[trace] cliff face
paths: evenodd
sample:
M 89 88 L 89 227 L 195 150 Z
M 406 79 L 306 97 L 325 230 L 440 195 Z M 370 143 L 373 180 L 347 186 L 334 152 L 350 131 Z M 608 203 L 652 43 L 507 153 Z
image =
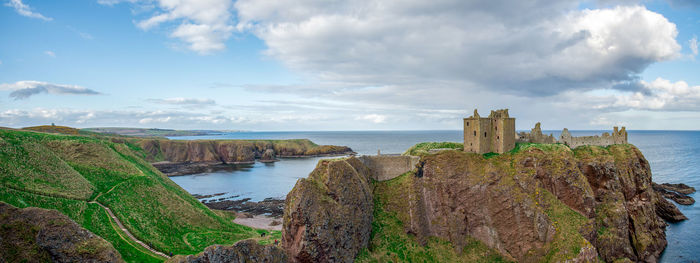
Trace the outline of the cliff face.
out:
M 154 139 L 140 139 L 135 142 L 144 149 L 147 154 L 146 159 L 152 162 L 165 161 L 180 163 L 184 163 L 188 162 L 197 163 L 241 163 L 254 162 L 256 158 L 260 158 L 268 150 L 272 150 L 271 154 L 280 157 L 315 156 L 322 155 L 334 155 L 347 154 L 353 152 L 350 148 L 343 146 L 317 145 L 308 140 L 196 140 L 190 141 Z
M 653 191 L 649 164 L 638 149 L 632 146 L 624 145 L 609 146 L 607 150 L 597 147 L 585 147 L 576 151 L 579 169 L 584 173 L 594 191 L 596 202 L 595 226 L 596 231 L 588 234 L 590 239 L 599 249 L 599 253 L 604 260 L 611 261 L 620 258 L 628 258 L 635 261 L 655 262 L 666 245 L 665 234 L 665 223 L 657 214 L 661 212 L 656 210 L 657 204 L 666 200 L 659 200 L 659 196 Z
M 457 151 L 446 151 L 422 156 L 414 172 L 383 182 L 373 182 L 373 195 L 366 195 L 364 176 L 367 167 L 353 159 L 322 161 L 308 179 L 301 179 L 287 197 L 283 235 L 284 247 L 296 261 L 345 261 L 366 243 L 365 235 L 372 205 L 372 196 L 380 201 L 381 211 L 401 222 L 404 232 L 422 244 L 435 244 L 434 238 L 447 241 L 459 252 L 471 249 L 475 240 L 496 251 L 507 259 L 520 262 L 557 262 L 562 261 L 589 262 L 601 259 L 610 262 L 621 259 L 644 262 L 656 262 L 666 245 L 664 229 L 666 225 L 662 218 L 683 218 L 676 208 L 652 190 L 649 164 L 638 149 L 631 145 L 614 145 L 607 147 L 580 147 L 574 150 L 562 145 L 530 145 L 512 152 L 486 158 L 482 155 Z M 393 248 L 370 248 L 362 258 L 373 258 L 374 250 L 385 254 Z M 391 245 L 390 241 L 372 243 Z M 385 233 L 372 233 L 377 237 Z
M 322 160 L 308 178 L 300 179 L 287 197 L 285 205 L 284 220 L 282 232 L 282 242 L 284 249 L 288 252 L 291 262 L 352 262 L 359 250 L 367 246 L 370 237 L 372 218 L 372 194 L 369 182 L 370 178 L 369 170 L 355 157 L 341 160 Z
M 110 243 L 81 227 L 69 218 L 57 211 L 38 208 L 28 208 L 20 209 L 0 201 L 0 253 L 0 262 L 124 262 L 119 254 Z
M 657 214 L 656 206 L 661 202 L 651 188 L 651 173 L 648 163 L 638 149 L 630 145 L 615 145 L 608 147 L 580 147 L 573 151 L 566 147 L 552 146 L 542 149 L 531 147 L 518 153 L 501 155 L 487 160 L 478 156 L 455 152 L 449 152 L 425 157 L 418 173 L 423 175 L 413 183 L 418 197 L 412 207 L 413 217 L 421 219 L 411 222 L 410 229 L 420 236 L 443 236 L 459 246 L 462 235 L 472 236 L 518 261 L 527 261 L 534 258 L 548 257 L 558 242 L 579 243 L 579 248 L 574 247 L 573 251 L 591 250 L 593 245 L 602 259 L 608 261 L 625 258 L 635 261 L 655 262 L 665 247 L 665 223 Z M 550 211 L 561 203 L 577 212 L 566 216 L 558 216 Z M 575 226 L 577 233 L 566 234 L 564 228 Z M 563 253 L 561 259 L 578 255 Z M 551 193 L 555 198 L 549 200 L 545 197 Z

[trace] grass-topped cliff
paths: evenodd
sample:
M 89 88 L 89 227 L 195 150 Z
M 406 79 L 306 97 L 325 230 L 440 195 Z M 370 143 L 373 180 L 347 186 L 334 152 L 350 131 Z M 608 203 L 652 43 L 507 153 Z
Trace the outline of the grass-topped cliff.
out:
M 363 178 L 381 178 L 355 158 L 344 158 L 322 161 L 308 178 L 300 180 L 287 197 L 282 237 L 291 257 L 302 262 L 311 262 L 329 258 L 345 258 L 354 255 L 357 262 L 497 262 L 504 261 L 533 262 L 656 261 L 666 245 L 663 222 L 659 205 L 664 199 L 652 190 L 649 164 L 634 145 L 584 146 L 572 149 L 562 144 L 519 144 L 511 151 L 501 154 L 464 153 L 456 143 L 423 143 L 413 147 L 405 154 L 420 155 L 420 160 L 415 169 L 395 178 L 384 181 Z M 335 214 L 354 214 L 352 221 L 326 220 L 328 209 Z M 372 205 L 371 211 L 355 211 L 355 207 Z M 372 189 L 371 198 L 361 195 L 367 187 Z M 372 218 L 371 227 L 360 219 Z M 367 244 L 361 248 L 345 244 Z M 355 229 L 350 236 L 345 229 Z M 451 150 L 430 151 L 446 148 Z
M 133 139 L 133 143 L 138 145 L 145 150 L 147 160 L 154 162 L 168 161 L 177 163 L 196 162 L 243 163 L 254 162 L 256 158 L 260 158 L 266 149 L 270 149 L 274 150 L 275 155 L 279 157 L 294 157 L 328 155 L 334 155 L 352 153 L 351 149 L 344 146 L 318 145 L 307 139 L 273 140 L 178 140 L 156 139 Z
M 138 145 L 127 140 L 104 137 L 73 135 L 60 135 L 5 129 L 0 129 L 0 201 L 19 207 L 37 207 L 58 210 L 85 228 L 107 240 L 118 250 L 124 260 L 131 262 L 158 262 L 164 259 L 132 241 L 100 205 L 108 207 L 132 235 L 156 250 L 168 254 L 196 254 L 211 244 L 232 244 L 241 239 L 259 236 L 253 229 L 231 223 L 232 217 L 226 213 L 210 210 L 158 171 L 146 161 L 148 154 Z

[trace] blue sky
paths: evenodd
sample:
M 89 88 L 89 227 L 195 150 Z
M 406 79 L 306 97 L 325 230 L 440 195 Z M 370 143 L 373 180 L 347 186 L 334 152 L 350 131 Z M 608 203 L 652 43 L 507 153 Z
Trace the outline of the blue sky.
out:
M 630 129 L 700 129 L 700 65 L 697 59 L 697 37 L 700 33 L 700 4 L 690 0 L 654 1 L 608 0 L 604 1 L 540 0 L 514 4 L 509 1 L 438 1 L 428 5 L 420 1 L 375 1 L 159 0 L 36 1 L 28 0 L 4 0 L 0 8 L 0 105 L 0 126 L 20 127 L 53 123 L 78 127 L 116 126 L 191 129 L 305 130 L 428 129 L 461 129 L 461 118 L 469 116 L 475 107 L 484 112 L 498 108 L 510 108 L 518 129 L 526 129 L 541 121 L 544 129 L 607 129 L 613 125 L 626 125 Z

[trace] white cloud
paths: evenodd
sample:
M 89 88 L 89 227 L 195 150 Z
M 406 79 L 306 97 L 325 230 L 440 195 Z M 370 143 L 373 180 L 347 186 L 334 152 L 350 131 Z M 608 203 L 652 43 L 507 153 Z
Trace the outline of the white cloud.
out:
M 405 90 L 423 90 L 424 95 L 433 94 L 442 86 L 448 89 L 494 90 L 531 96 L 552 95 L 568 89 L 590 89 L 618 81 L 632 80 L 650 64 L 678 57 L 680 48 L 675 38 L 677 34 L 676 26 L 661 15 L 648 10 L 642 6 L 620 6 L 606 9 L 578 10 L 578 1 L 541 0 L 537 1 L 468 1 L 458 0 L 430 1 L 368 1 L 332 2 L 308 0 L 304 1 L 238 0 L 235 5 L 240 21 L 237 26 L 241 30 L 251 30 L 268 45 L 267 54 L 280 60 L 293 69 L 316 78 L 319 83 L 343 83 L 344 87 L 333 90 L 346 90 L 346 86 L 367 87 L 399 86 Z M 319 94 L 329 91 L 321 88 Z
M 148 30 L 168 22 L 179 23 L 170 34 L 171 37 L 179 39 L 187 44 L 187 48 L 202 54 L 207 54 L 225 49 L 225 43 L 231 36 L 234 29 L 232 15 L 232 0 L 157 0 L 158 7 L 151 17 L 137 22 L 136 25 L 143 30 Z M 100 0 L 99 3 L 107 5 L 112 5 L 126 1 L 112 0 Z M 138 1 L 133 0 L 125 2 L 137 3 Z M 150 4 L 150 1 L 141 1 L 145 4 Z
M 668 79 L 658 78 L 651 82 L 640 81 L 643 90 L 639 91 L 596 90 L 589 92 L 582 93 L 576 92 L 572 92 L 563 96 L 563 103 L 583 109 L 593 109 L 601 111 L 649 110 L 654 111 L 700 111 L 700 86 L 691 86 L 684 81 L 680 81 L 672 82 Z
M 20 81 L 13 83 L 6 83 L 0 84 L 0 90 L 9 90 L 13 91 L 8 95 L 15 100 L 27 99 L 32 96 L 40 93 L 57 94 L 95 95 L 100 94 L 99 92 L 76 85 L 56 84 L 38 81 Z
M 22 0 L 11 0 L 5 4 L 7 5 L 5 6 L 9 6 L 14 8 L 17 13 L 23 16 L 40 19 L 42 20 L 49 21 L 53 20 L 52 18 L 48 17 L 45 16 L 37 12 L 33 12 L 30 7 L 22 2 Z
M 355 119 L 358 120 L 367 120 L 377 124 L 382 123 L 384 123 L 386 120 L 387 116 L 378 114 L 366 114 L 368 115 L 359 116 Z
M 698 55 L 698 41 L 697 36 L 693 36 L 693 38 L 688 41 L 688 44 L 691 50 L 693 55 L 696 56 Z
M 202 106 L 211 105 L 215 105 L 216 103 L 215 101 L 211 99 L 193 98 L 188 98 L 176 97 L 176 98 L 154 99 L 149 99 L 149 101 L 156 103 L 162 104 L 181 105 L 197 105 Z
M 52 57 L 53 58 L 57 57 L 56 56 L 54 52 L 52 51 L 45 51 L 44 53 L 48 56 Z

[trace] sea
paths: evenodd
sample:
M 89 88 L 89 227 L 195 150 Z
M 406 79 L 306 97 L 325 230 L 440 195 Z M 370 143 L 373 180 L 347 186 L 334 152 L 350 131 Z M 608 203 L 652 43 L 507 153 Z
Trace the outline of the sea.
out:
M 203 195 L 220 194 L 212 199 L 225 198 L 238 199 L 249 198 L 253 201 L 260 201 L 266 198 L 284 198 L 293 187 L 298 179 L 307 177 L 322 157 L 308 158 L 280 158 L 280 162 L 237 165 L 228 170 L 215 172 L 173 177 L 171 179 L 190 193 Z M 205 139 L 308 139 L 320 145 L 338 145 L 349 146 L 360 155 L 389 154 L 400 154 L 410 147 L 421 142 L 463 142 L 461 130 L 450 131 L 440 130 L 438 131 L 307 131 L 285 132 L 237 132 L 214 134 L 199 136 L 171 137 L 170 139 L 182 140 Z M 700 190 L 700 131 L 640 131 L 630 130 L 628 134 L 628 141 L 639 148 L 651 165 L 653 182 L 661 183 L 684 183 Z M 700 207 L 695 204 L 690 206 L 676 205 L 690 220 L 678 223 L 669 224 L 666 230 L 668 245 L 659 262 L 700 262 L 700 242 L 696 241 L 700 233 Z M 592 131 L 571 131 L 573 136 L 599 135 L 606 131 Z M 547 134 L 552 133 L 557 139 L 561 131 L 542 131 Z

